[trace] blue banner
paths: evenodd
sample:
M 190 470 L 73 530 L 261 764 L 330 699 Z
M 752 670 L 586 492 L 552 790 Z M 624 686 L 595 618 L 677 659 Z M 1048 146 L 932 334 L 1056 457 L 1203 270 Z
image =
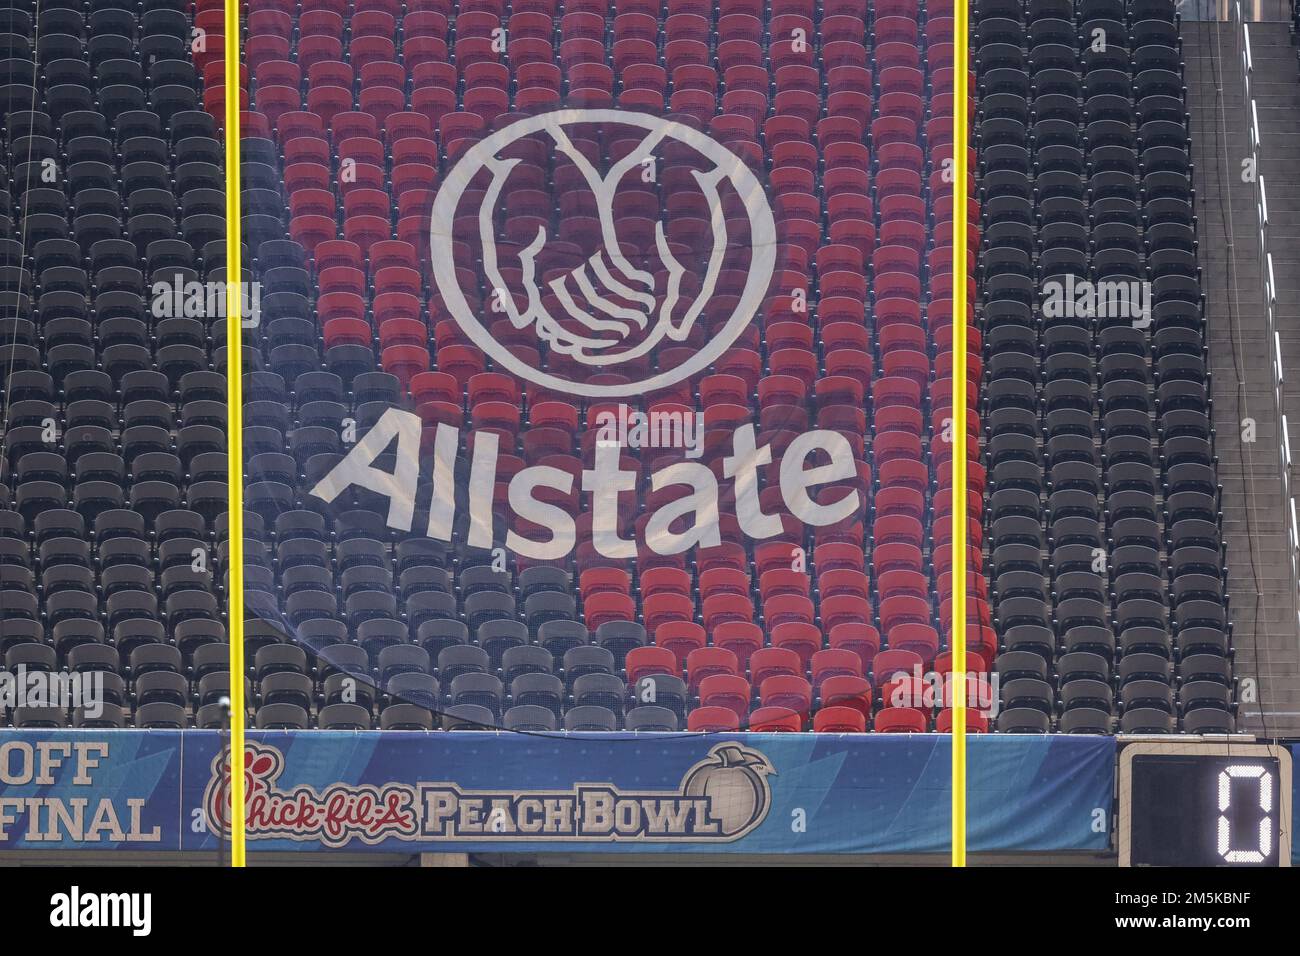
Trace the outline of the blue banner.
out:
M 246 780 L 249 850 L 497 851 L 502 852 L 726 852 L 802 854 L 895 854 L 948 852 L 950 804 L 950 738 L 945 735 L 713 734 L 533 734 L 478 732 L 311 732 L 253 732 L 248 735 Z M 0 745 L 0 849 L 121 849 L 213 851 L 230 813 L 221 738 L 209 731 L 8 731 Z M 969 850 L 980 851 L 1106 851 L 1110 844 L 1116 742 L 1103 737 L 989 735 L 969 738 Z
M 1298 779 L 1294 768 L 1300 763 L 1300 744 L 1292 744 L 1291 748 L 1293 773 L 1292 814 L 1292 839 L 1291 848 L 1292 866 L 1300 866 L 1300 839 L 1296 838 L 1296 826 L 1300 824 L 1300 799 L 1295 798 L 1300 795 L 1300 779 Z

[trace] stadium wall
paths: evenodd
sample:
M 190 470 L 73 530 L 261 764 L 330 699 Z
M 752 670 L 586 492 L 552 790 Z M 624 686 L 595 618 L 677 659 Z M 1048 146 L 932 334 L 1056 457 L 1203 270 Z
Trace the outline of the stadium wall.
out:
M 950 738 L 944 735 L 661 734 L 511 734 L 483 732 L 250 732 L 246 750 L 250 853 L 494 853 L 916 856 L 948 852 Z M 15 731 L 0 746 L 0 852 L 27 856 L 83 850 L 215 854 L 229 808 L 220 768 L 229 761 L 219 733 L 207 731 L 50 731 Z M 1110 737 L 997 735 L 970 740 L 969 839 L 973 853 L 1107 853 L 1111 846 L 1116 742 Z

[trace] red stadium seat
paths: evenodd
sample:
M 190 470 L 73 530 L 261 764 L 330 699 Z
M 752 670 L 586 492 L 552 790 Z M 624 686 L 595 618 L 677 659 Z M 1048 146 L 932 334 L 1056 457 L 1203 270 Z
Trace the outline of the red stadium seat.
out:
M 967 733 L 987 733 L 989 729 L 988 718 L 980 712 L 968 707 L 965 711 L 965 721 Z M 949 707 L 938 711 L 935 720 L 935 733 L 951 733 L 953 722 L 953 711 Z
M 741 718 L 731 708 L 699 706 L 691 710 L 688 715 L 688 730 L 695 732 L 733 732 L 739 730 L 742 722 Z
M 923 733 L 927 731 L 928 720 L 921 711 L 910 708 L 884 708 L 875 715 L 874 728 L 877 732 L 892 733 Z
M 787 708 L 778 706 L 764 706 L 756 709 L 751 713 L 749 721 L 749 729 L 755 732 L 772 733 L 798 732 L 804 730 L 804 721 L 800 714 Z
M 704 647 L 695 649 L 688 654 L 686 662 L 686 669 L 688 686 L 692 692 L 697 692 L 701 680 L 715 674 L 737 675 L 740 666 L 734 653 L 722 647 Z
M 792 676 L 801 676 L 804 672 L 799 656 L 792 650 L 774 647 L 763 647 L 753 652 L 750 658 L 749 667 L 751 682 L 759 686 L 768 677 L 781 675 Z
M 771 632 L 773 648 L 783 648 L 793 651 L 799 658 L 801 670 L 807 670 L 814 654 L 821 650 L 823 641 L 821 632 L 810 622 L 790 621 L 773 626 Z
M 704 648 L 706 644 L 706 636 L 703 628 L 694 622 L 668 621 L 654 629 L 654 641 L 656 645 L 672 652 L 677 660 L 677 671 L 685 672 L 688 658 L 692 651 Z M 737 661 L 737 668 L 744 666 L 743 662 Z
M 857 710 L 849 707 L 824 707 L 814 715 L 813 729 L 820 733 L 862 733 L 867 731 L 867 720 L 864 714 Z
M 800 676 L 784 675 L 774 675 L 764 679 L 760 685 L 760 698 L 764 706 L 783 706 L 806 718 L 812 707 L 812 688 L 806 679 Z
M 672 651 L 660 647 L 648 646 L 634 648 L 628 651 L 625 666 L 629 687 L 635 692 L 639 682 L 643 677 L 659 674 L 677 676 L 682 672 Z
M 826 677 L 817 689 L 823 707 L 847 707 L 858 711 L 866 718 L 870 717 L 872 710 L 872 689 L 870 684 L 865 678 L 851 675 L 832 675 Z
M 708 708 L 719 707 L 727 708 L 735 713 L 738 719 L 743 721 L 749 713 L 751 702 L 751 691 L 749 682 L 739 675 L 715 674 L 701 679 L 699 686 L 700 706 Z
M 843 649 L 852 651 L 859 657 L 864 671 L 870 669 L 873 661 L 881 646 L 881 639 L 874 626 L 865 622 L 847 622 L 830 629 L 828 635 L 828 642 L 831 649 Z

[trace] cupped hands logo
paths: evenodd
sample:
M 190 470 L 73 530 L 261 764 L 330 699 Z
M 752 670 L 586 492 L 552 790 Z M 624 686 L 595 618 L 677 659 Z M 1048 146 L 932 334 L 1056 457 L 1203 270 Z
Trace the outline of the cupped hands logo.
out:
M 734 343 L 759 309 L 775 270 L 776 228 L 762 185 L 739 157 L 707 135 L 671 119 L 613 109 L 567 109 L 518 120 L 471 147 L 452 168 L 438 192 L 431 219 L 432 269 L 444 306 L 468 337 L 503 369 L 550 389 L 596 398 L 626 397 L 663 389 L 706 369 Z M 521 140 L 545 145 L 557 162 L 571 162 L 590 197 L 593 227 L 578 260 L 546 219 L 518 244 L 501 239 L 498 212 L 523 159 L 508 153 Z M 689 178 L 709 216 L 701 248 L 686 261 L 670 239 L 671 225 L 661 213 L 653 225 L 652 248 L 628 258 L 635 245 L 622 235 L 628 220 L 620 214 L 620 196 L 641 170 L 660 162 L 668 145 L 691 157 Z M 724 300 L 728 315 L 709 315 L 707 338 L 685 361 L 655 369 L 660 349 L 702 339 L 692 334 L 717 293 L 724 270 L 736 271 L 733 257 L 745 273 L 743 287 Z M 637 141 L 602 172 L 569 132 L 575 128 L 629 129 Z M 467 296 L 457 269 L 455 241 L 471 220 L 488 297 Z M 536 336 L 538 362 L 507 347 L 490 328 L 503 314 L 512 330 Z M 565 248 L 565 267 L 557 269 L 547 254 L 551 243 Z M 580 374 L 556 375 L 560 355 Z M 590 381 L 601 372 L 618 372 L 623 381 Z M 464 209 L 466 195 L 477 201 L 477 208 Z

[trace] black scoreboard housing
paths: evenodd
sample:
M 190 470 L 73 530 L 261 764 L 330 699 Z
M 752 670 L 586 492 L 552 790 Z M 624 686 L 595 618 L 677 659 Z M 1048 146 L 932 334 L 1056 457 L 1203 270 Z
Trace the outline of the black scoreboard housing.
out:
M 1272 867 L 1291 865 L 1292 766 L 1288 749 L 1272 744 L 1238 743 L 1227 739 L 1219 741 L 1133 742 L 1122 746 L 1119 763 L 1119 865 L 1194 867 L 1241 866 Z

